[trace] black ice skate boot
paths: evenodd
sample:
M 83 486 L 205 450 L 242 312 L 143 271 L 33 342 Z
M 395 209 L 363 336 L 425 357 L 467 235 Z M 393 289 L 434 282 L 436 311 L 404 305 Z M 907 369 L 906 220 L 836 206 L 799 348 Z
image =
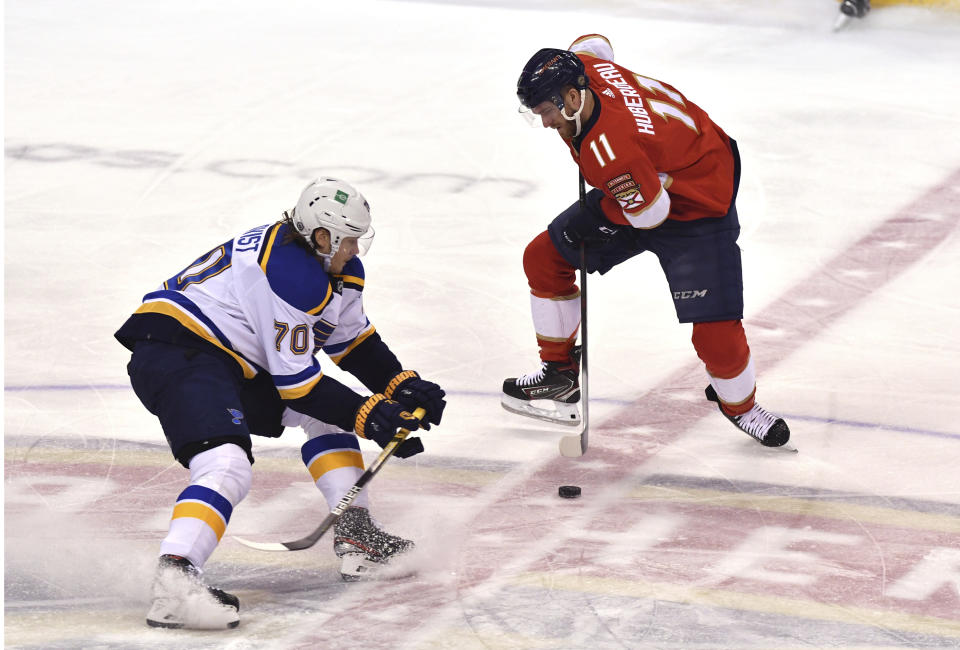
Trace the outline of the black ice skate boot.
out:
M 852 18 L 863 18 L 870 10 L 870 0 L 843 0 L 840 9 L 843 14 Z
M 380 529 L 365 507 L 348 507 L 337 521 L 335 525 L 334 551 L 341 560 L 341 576 L 344 581 L 354 581 L 377 578 L 379 573 L 397 557 L 412 550 L 415 546 L 412 541 L 390 534 Z M 399 575 L 392 575 L 389 577 L 402 577 Z
M 509 378 L 504 381 L 501 403 L 505 410 L 522 415 L 565 425 L 575 426 L 580 423 L 580 415 L 576 405 L 580 401 L 579 370 L 580 347 L 576 346 L 571 351 L 571 357 L 567 362 L 541 361 L 540 370 L 515 378 Z M 534 406 L 535 401 L 541 402 L 542 406 Z
M 790 437 L 790 431 L 785 421 L 777 416 L 768 412 L 757 403 L 746 413 L 736 416 L 729 416 L 723 410 L 718 396 L 712 385 L 708 385 L 705 390 L 706 397 L 709 401 L 717 403 L 723 415 L 742 431 L 755 439 L 765 446 L 770 447 L 780 447 L 787 443 Z
M 234 628 L 239 624 L 239 599 L 233 595 L 203 583 L 200 571 L 185 558 L 173 555 L 164 555 L 159 558 L 157 573 L 153 584 L 152 605 L 147 615 L 146 622 L 150 627 L 200 629 L 204 630 Z

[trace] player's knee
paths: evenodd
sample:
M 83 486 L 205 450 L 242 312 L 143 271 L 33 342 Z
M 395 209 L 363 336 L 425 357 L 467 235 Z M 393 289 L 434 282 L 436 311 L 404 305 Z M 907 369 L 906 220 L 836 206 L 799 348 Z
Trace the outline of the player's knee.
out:
M 523 256 L 523 267 L 525 272 L 528 277 L 532 274 L 536 274 L 541 266 L 546 253 L 545 246 L 553 246 L 546 231 L 544 231 L 531 240 L 525 248 Z
M 191 483 L 205 486 L 217 492 L 235 506 L 248 494 L 252 481 L 252 467 L 245 451 L 236 444 L 223 444 L 196 455 L 190 462 Z
M 530 288 L 535 291 L 563 295 L 571 289 L 574 283 L 574 269 L 559 253 L 549 236 L 548 232 L 544 231 L 532 240 L 525 249 L 523 257 L 523 266 Z

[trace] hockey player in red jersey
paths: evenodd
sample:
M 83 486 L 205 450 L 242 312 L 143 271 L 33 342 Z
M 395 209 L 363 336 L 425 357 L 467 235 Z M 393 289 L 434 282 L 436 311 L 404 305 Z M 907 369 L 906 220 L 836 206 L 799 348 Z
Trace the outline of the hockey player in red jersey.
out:
M 603 274 L 618 264 L 647 250 L 657 255 L 668 281 L 679 322 L 692 324 L 692 343 L 709 376 L 706 398 L 717 403 L 728 420 L 766 446 L 781 446 L 789 440 L 789 428 L 783 419 L 766 411 L 756 401 L 755 371 L 742 323 L 743 301 L 738 219 L 735 202 L 741 170 L 736 143 L 697 106 L 671 85 L 635 73 L 613 62 L 613 50 L 605 37 L 593 34 L 578 38 L 568 50 L 542 49 L 527 62 L 516 87 L 523 108 L 544 127 L 557 130 L 591 188 L 583 205 L 573 203 L 527 246 L 522 259 L 530 288 L 533 320 L 540 350 L 541 367 L 534 372 L 504 381 L 502 403 L 513 412 L 570 423 L 578 420 L 579 370 L 575 343 L 580 322 L 579 290 L 575 283 L 581 245 L 585 246 L 587 271 Z
M 320 178 L 305 187 L 296 205 L 277 222 L 256 227 L 206 253 L 143 298 L 143 303 L 116 333 L 116 338 L 133 352 L 127 368 L 135 393 L 149 411 L 158 417 L 174 457 L 190 472 L 190 483 L 177 497 L 167 535 L 163 540 L 147 623 L 153 627 L 207 629 L 235 627 L 239 622 L 237 597 L 203 584 L 200 571 L 221 540 L 233 512 L 251 487 L 253 455 L 251 436 L 279 437 L 286 427 L 301 427 L 308 437 L 300 452 L 307 470 L 325 498 L 329 513 L 365 471 L 357 435 L 386 446 L 400 427 L 413 431 L 440 422 L 445 405 L 443 389 L 402 366 L 367 318 L 361 299 L 366 277 L 359 257 L 373 237 L 369 204 L 354 187 L 338 179 Z M 344 581 L 375 575 L 378 569 L 414 546 L 412 542 L 381 530 L 368 513 L 369 499 L 364 489 L 335 522 L 333 545 Z M 322 372 L 315 355 L 321 350 L 374 393 L 364 397 Z M 424 450 L 419 438 L 409 437 L 394 452 L 404 459 Z M 426 410 L 422 421 L 410 415 L 417 407 Z

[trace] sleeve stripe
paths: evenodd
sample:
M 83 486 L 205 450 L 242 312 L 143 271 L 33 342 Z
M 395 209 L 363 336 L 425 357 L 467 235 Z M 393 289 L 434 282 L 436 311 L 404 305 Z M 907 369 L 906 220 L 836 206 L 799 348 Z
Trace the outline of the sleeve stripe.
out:
M 277 385 L 277 389 L 280 395 L 283 400 L 294 400 L 305 396 L 310 393 L 313 388 L 320 380 L 323 376 L 322 372 L 318 371 L 316 375 L 305 381 L 299 384 L 291 386 L 283 386 Z
M 335 329 L 335 325 L 329 323 L 321 319 L 313 326 L 314 342 L 315 349 L 321 349 Z
M 365 279 L 357 276 L 349 275 L 344 275 L 339 277 L 341 277 L 345 285 L 350 285 L 362 289 L 365 284 Z
M 649 229 L 657 227 L 667 219 L 670 209 L 670 197 L 666 190 L 661 187 L 655 200 L 641 210 L 634 212 L 630 212 L 622 211 L 623 215 L 634 228 L 643 229 Z
M 323 319 L 321 319 L 313 325 L 313 329 L 315 333 L 320 333 L 329 336 L 335 329 L 337 326 Z
M 321 369 L 320 365 L 316 358 L 311 358 L 311 365 L 294 374 L 280 375 L 274 375 L 273 380 L 275 384 L 284 388 L 294 387 L 312 379 Z
M 339 365 L 340 361 L 345 357 L 355 348 L 359 345 L 376 331 L 372 324 L 368 329 L 359 335 L 340 353 L 329 355 L 334 362 Z

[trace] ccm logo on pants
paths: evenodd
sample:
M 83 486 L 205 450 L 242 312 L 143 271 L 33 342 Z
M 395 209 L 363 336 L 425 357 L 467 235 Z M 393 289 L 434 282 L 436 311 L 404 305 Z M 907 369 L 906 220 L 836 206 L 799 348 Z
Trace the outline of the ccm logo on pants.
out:
M 673 300 L 681 300 L 688 299 L 705 297 L 708 291 L 709 290 L 694 290 L 690 291 L 677 291 L 673 292 Z

